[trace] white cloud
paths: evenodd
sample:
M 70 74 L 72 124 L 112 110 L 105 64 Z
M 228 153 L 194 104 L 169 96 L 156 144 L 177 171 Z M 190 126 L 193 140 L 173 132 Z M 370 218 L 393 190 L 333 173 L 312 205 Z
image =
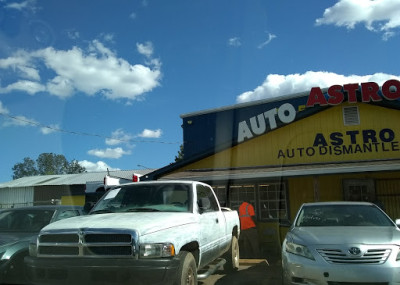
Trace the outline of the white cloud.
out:
M 231 46 L 237 47 L 241 46 L 241 42 L 239 37 L 235 37 L 228 39 L 228 45 Z
M 162 130 L 161 129 L 153 130 L 148 129 L 144 129 L 138 136 L 144 138 L 160 138 L 162 134 Z
M 86 171 L 89 172 L 106 171 L 108 168 L 111 172 L 111 170 L 121 170 L 118 168 L 113 168 L 106 164 L 105 162 L 101 161 L 97 161 L 96 163 L 85 160 L 77 162 L 82 166 L 85 167 Z
M 153 45 L 151 42 L 147 42 L 143 44 L 141 43 L 137 43 L 136 46 L 139 53 L 149 58 L 153 55 L 154 50 Z
M 319 72 L 309 71 L 303 74 L 291 74 L 287 75 L 271 74 L 267 76 L 264 82 L 253 90 L 242 93 L 237 98 L 237 102 L 239 103 L 275 97 L 308 91 L 313 87 L 325 88 L 337 84 L 341 85 L 349 83 L 375 82 L 381 85 L 388 79 L 395 79 L 400 80 L 400 77 L 395 75 L 380 73 L 376 73 L 372 75 L 363 75 L 365 76 L 353 75 L 347 76 L 329 72 L 317 71 Z
M 345 27 L 352 30 L 357 24 L 363 23 L 368 30 L 375 31 L 379 31 L 384 33 L 384 39 L 391 35 L 391 30 L 400 27 L 400 19 L 399 15 L 400 11 L 400 1 L 396 0 L 382 0 L 378 1 L 372 0 L 340 0 L 333 6 L 325 9 L 323 17 L 316 20 L 316 25 L 328 25 L 332 24 L 341 27 Z
M 276 38 L 276 35 L 269 33 L 268 32 L 268 36 L 266 40 L 257 47 L 260 49 L 261 49 L 265 47 L 267 45 L 275 38 Z
M 40 128 L 40 132 L 45 135 L 50 134 L 56 132 L 60 129 L 59 125 L 55 124 L 57 125 L 50 125 L 46 127 L 42 127 Z
M 31 5 L 32 4 L 36 2 L 33 0 L 27 0 L 29 1 L 15 2 L 9 3 L 5 5 L 5 8 L 14 9 L 20 11 L 24 10 L 30 7 Z
M 124 155 L 130 155 L 131 153 L 131 151 L 130 150 L 126 151 L 121 148 L 122 147 L 118 147 L 116 148 L 96 149 L 90 150 L 89 149 L 88 154 L 98 157 L 102 158 L 117 159 L 121 158 Z
M 130 13 L 129 18 L 132 19 L 136 19 L 137 16 L 135 12 L 131 12 L 133 13 Z
M 4 107 L 2 102 L 0 100 L 0 113 L 5 114 L 9 114 L 9 110 L 5 107 Z
M 17 73 L 16 81 L 4 87 L 0 86 L 0 93 L 7 93 L 16 90 L 26 92 L 31 95 L 44 91 L 61 98 L 69 97 L 81 92 L 91 96 L 100 94 L 110 99 L 119 99 L 123 98 L 129 101 L 139 99 L 141 95 L 152 90 L 160 85 L 161 75 L 161 64 L 159 60 L 150 59 L 149 66 L 138 64 L 133 65 L 121 58 L 99 41 L 94 40 L 86 51 L 76 46 L 69 50 L 57 50 L 51 47 L 32 52 L 18 51 L 9 58 L 0 59 L 0 69 L 8 69 Z M 152 44 L 140 45 L 142 53 L 148 57 L 152 55 Z M 50 74 L 56 74 L 53 78 L 40 79 L 39 70 L 47 68 Z
M 130 145 L 130 141 L 131 141 L 133 137 L 131 134 L 127 133 L 122 129 L 118 129 L 113 132 L 112 133 L 111 138 L 107 138 L 106 140 L 106 144 L 109 145 L 117 145 L 123 143 L 129 145 Z
M 36 126 L 40 124 L 36 121 L 37 120 L 26 118 L 28 117 L 22 116 L 12 116 L 3 123 L 3 126 L 24 126 L 22 127 L 29 126 Z

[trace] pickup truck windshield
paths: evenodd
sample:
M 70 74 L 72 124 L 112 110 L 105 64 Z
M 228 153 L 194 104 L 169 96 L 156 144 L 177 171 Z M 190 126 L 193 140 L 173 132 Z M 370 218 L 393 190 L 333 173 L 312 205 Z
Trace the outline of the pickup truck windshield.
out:
M 168 184 L 145 185 L 147 184 L 127 185 L 112 189 L 100 200 L 92 210 L 90 214 L 94 214 L 118 212 L 158 212 L 162 211 L 169 212 L 189 212 L 190 208 L 189 204 L 190 196 L 189 185 L 175 184 L 168 183 Z

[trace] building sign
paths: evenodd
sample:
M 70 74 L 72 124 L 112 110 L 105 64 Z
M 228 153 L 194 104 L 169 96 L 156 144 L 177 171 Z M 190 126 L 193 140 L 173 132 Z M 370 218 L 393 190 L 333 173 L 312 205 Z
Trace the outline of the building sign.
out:
M 333 106 L 338 105 L 345 101 L 351 103 L 364 102 L 362 103 L 375 102 L 379 102 L 385 100 L 391 101 L 400 99 L 400 81 L 392 79 L 385 82 L 380 89 L 378 84 L 374 82 L 359 83 L 340 85 L 334 85 L 328 88 L 327 92 L 324 93 L 319 87 L 313 87 L 308 96 L 305 108 L 311 108 L 317 106 Z M 241 121 L 238 124 L 238 129 L 237 144 L 257 136 L 262 135 L 280 126 L 294 122 L 296 119 L 297 112 L 303 110 L 299 107 L 297 111 L 293 104 L 286 102 L 277 108 L 273 108 L 265 111 Z M 336 134 L 331 135 L 333 140 L 340 141 L 340 138 L 349 134 Z M 308 150 L 311 155 L 314 151 L 314 147 L 320 147 L 323 152 L 325 145 L 317 145 Z M 333 144 L 336 153 L 340 151 L 338 145 Z M 304 154 L 303 150 L 298 150 L 299 154 Z M 327 138 L 323 137 L 318 139 L 322 140 Z M 349 152 L 345 148 L 343 152 Z
M 359 101 L 366 103 L 373 101 L 374 102 L 384 101 L 384 99 L 389 100 L 395 100 L 400 99 L 400 81 L 396 80 L 387 80 L 382 86 L 381 91 L 378 84 L 374 82 L 369 82 L 358 84 L 334 85 L 328 88 L 327 98 L 319 87 L 313 87 L 310 92 L 307 102 L 306 107 L 313 107 L 316 105 L 324 106 L 341 104 L 346 98 L 349 103 L 355 103 Z M 361 94 L 360 98 L 356 95 L 359 91 Z
M 376 154 L 388 152 L 400 152 L 400 144 L 395 135 L 394 130 L 387 128 L 378 130 L 368 129 L 360 131 L 358 130 L 351 130 L 343 132 L 333 132 L 327 135 L 320 133 L 316 133 L 312 145 L 305 147 L 299 147 L 288 149 L 279 149 L 277 156 L 278 159 L 288 159 L 309 157 L 322 156 L 337 156 L 356 155 L 368 153 L 374 153 Z
M 270 130 L 276 129 L 278 125 L 277 124 L 277 119 L 279 119 L 282 123 L 286 124 L 290 123 L 294 121 L 296 117 L 296 109 L 292 104 L 288 103 L 284 103 L 278 108 L 274 108 L 266 111 L 255 116 L 250 118 L 248 123 L 246 120 L 239 122 L 238 135 L 238 143 L 242 142 L 247 139 L 263 134 Z

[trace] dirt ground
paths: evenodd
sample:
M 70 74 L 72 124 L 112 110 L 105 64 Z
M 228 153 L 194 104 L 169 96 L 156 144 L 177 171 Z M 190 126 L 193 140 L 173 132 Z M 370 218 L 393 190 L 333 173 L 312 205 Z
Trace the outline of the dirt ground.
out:
M 250 285 L 264 285 L 268 284 L 273 285 L 278 285 L 282 283 L 281 278 L 281 264 L 280 260 L 271 260 L 269 261 L 265 259 L 240 259 L 240 267 L 238 271 L 233 273 L 228 274 L 224 274 L 223 271 L 218 271 L 204 280 L 200 280 L 197 284 L 202 285 L 234 285 L 239 284 Z

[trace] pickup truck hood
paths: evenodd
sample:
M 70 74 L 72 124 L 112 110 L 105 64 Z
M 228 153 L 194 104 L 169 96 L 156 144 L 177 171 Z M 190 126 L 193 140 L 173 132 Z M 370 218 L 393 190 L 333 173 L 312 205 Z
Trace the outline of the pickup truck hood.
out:
M 144 235 L 167 229 L 172 227 L 176 227 L 187 224 L 196 223 L 196 216 L 191 213 L 158 212 L 144 212 L 146 213 L 137 212 L 135 213 L 117 213 L 97 214 L 73 217 L 50 224 L 41 230 L 43 231 L 64 230 L 62 231 L 85 229 L 85 228 L 96 229 L 125 229 L 138 231 L 139 235 Z
M 395 227 L 366 227 L 302 227 L 296 228 L 290 231 L 290 234 L 293 239 L 293 241 L 304 245 L 319 245 L 326 244 L 324 245 L 343 244 L 400 244 L 400 231 Z

